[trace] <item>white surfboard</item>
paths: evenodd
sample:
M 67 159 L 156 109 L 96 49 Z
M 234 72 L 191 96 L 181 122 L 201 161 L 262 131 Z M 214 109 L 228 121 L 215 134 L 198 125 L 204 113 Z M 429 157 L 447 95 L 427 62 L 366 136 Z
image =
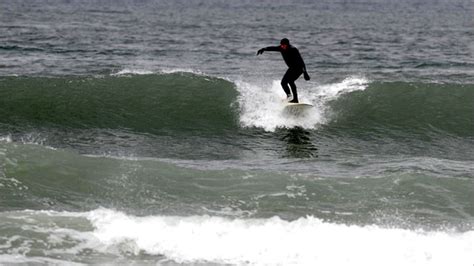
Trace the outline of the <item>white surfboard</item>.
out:
M 310 109 L 313 108 L 313 105 L 306 103 L 286 103 L 284 108 L 284 112 L 294 115 L 299 115 L 303 114 Z

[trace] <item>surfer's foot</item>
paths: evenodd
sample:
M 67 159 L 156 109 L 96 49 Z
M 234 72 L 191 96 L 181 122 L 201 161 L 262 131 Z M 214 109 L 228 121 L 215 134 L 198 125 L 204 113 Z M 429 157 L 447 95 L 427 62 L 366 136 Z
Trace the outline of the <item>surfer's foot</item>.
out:
M 292 95 L 290 94 L 288 94 L 286 99 L 289 103 L 292 99 Z
M 294 100 L 289 101 L 289 103 L 298 103 L 298 100 L 296 99 L 292 99 Z

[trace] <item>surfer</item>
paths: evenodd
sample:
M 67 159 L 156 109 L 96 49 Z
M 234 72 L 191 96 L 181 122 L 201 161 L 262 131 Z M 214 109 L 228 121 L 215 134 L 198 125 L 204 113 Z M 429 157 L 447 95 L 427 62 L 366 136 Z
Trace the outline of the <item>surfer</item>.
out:
M 291 45 L 290 44 L 289 39 L 285 38 L 280 41 L 280 46 L 272 46 L 264 48 L 258 50 L 257 55 L 261 54 L 265 51 L 279 51 L 288 67 L 288 69 L 284 75 L 281 81 L 281 85 L 286 94 L 288 99 L 290 103 L 298 103 L 298 99 L 296 87 L 295 82 L 301 74 L 304 74 L 304 80 L 310 80 L 310 78 L 306 71 L 305 64 L 297 48 Z M 289 88 L 291 86 L 291 94 Z M 291 100 L 292 94 L 293 96 Z

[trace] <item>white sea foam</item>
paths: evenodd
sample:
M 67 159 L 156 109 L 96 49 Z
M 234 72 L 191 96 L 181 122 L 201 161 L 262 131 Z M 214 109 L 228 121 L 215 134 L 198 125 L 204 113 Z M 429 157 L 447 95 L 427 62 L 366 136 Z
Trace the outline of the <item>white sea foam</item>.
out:
M 116 73 L 112 74 L 113 76 L 130 75 L 140 75 L 157 74 L 155 73 L 162 74 L 185 73 L 191 73 L 197 75 L 205 75 L 201 71 L 188 68 L 167 68 L 157 69 L 137 68 L 125 68 Z
M 276 217 L 267 219 L 230 219 L 206 216 L 180 217 L 151 216 L 147 217 L 137 217 L 110 210 L 101 209 L 89 212 L 85 215 L 92 223 L 95 228 L 93 234 L 101 244 L 111 248 L 126 245 L 130 252 L 137 254 L 142 251 L 152 254 L 159 254 L 180 263 L 206 262 L 237 264 L 266 265 L 472 265 L 474 231 L 463 233 L 414 231 L 399 229 L 389 229 L 376 226 L 357 226 L 329 223 L 313 217 L 302 218 L 289 222 Z
M 0 136 L 0 141 L 2 142 L 11 143 L 12 141 L 11 136 L 9 135 L 5 136 Z
M 180 73 L 191 73 L 197 75 L 205 75 L 204 73 L 198 70 L 193 69 L 189 68 L 162 68 L 164 69 L 160 69 L 159 73 L 167 74 Z
M 271 86 L 258 84 L 258 85 L 237 80 L 236 84 L 240 94 L 238 101 L 241 108 L 240 119 L 240 123 L 245 127 L 260 127 L 267 131 L 273 131 L 277 128 L 282 127 L 292 127 L 299 126 L 307 129 L 311 129 L 328 122 L 327 113 L 327 105 L 328 101 L 333 100 L 345 93 L 358 90 L 364 90 L 368 82 L 365 78 L 357 77 L 350 77 L 338 83 L 322 85 L 316 85 L 312 88 L 299 89 L 299 98 L 300 102 L 313 104 L 314 108 L 311 109 L 302 116 L 295 116 L 284 113 L 286 95 L 281 88 L 279 81 L 273 81 Z
M 61 258 L 78 262 L 98 260 L 115 257 L 122 258 L 124 263 L 129 257 L 131 263 L 140 259 L 140 254 L 156 255 L 158 262 L 162 260 L 188 264 L 201 263 L 210 263 L 240 265 L 409 265 L 471 265 L 474 252 L 474 231 L 463 232 L 439 231 L 421 231 L 391 228 L 383 228 L 375 225 L 363 226 L 349 225 L 326 222 L 314 217 L 307 217 L 292 221 L 286 221 L 276 217 L 264 219 L 234 219 L 211 216 L 153 216 L 139 217 L 108 209 L 99 209 L 84 213 L 45 211 L 26 211 L 5 213 L 1 216 L 10 227 L 17 223 L 21 228 L 22 236 L 12 235 L 0 245 L 0 251 L 8 251 L 8 255 L 0 255 L 0 264 L 14 261 L 27 263 L 48 262 L 48 258 Z M 33 242 L 51 248 L 43 249 L 33 257 L 29 256 Z M 90 221 L 93 230 L 86 229 Z M 93 257 L 89 257 L 90 251 L 94 252 Z
M 131 75 L 129 74 L 136 75 L 140 75 L 153 74 L 154 72 L 150 70 L 140 69 L 134 69 L 126 68 L 118 72 L 111 75 L 117 76 L 124 75 Z

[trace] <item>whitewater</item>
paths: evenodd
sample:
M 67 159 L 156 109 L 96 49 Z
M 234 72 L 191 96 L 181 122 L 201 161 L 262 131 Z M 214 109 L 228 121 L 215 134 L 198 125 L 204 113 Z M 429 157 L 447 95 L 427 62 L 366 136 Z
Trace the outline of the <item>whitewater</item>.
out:
M 290 222 L 277 218 L 244 220 L 205 216 L 180 217 L 166 216 L 137 217 L 106 209 L 98 209 L 84 213 L 74 213 L 43 211 L 39 212 L 27 211 L 2 214 L 2 218 L 11 223 L 25 215 L 31 216 L 22 234 L 33 232 L 40 236 L 48 234 L 48 243 L 53 246 L 46 254 L 53 256 L 57 254 L 71 258 L 84 255 L 82 250 L 89 250 L 111 256 L 123 253 L 146 258 L 146 254 L 164 256 L 158 262 L 167 264 L 170 260 L 179 263 L 270 265 L 312 265 L 317 262 L 326 265 L 339 265 L 349 263 L 369 265 L 418 265 L 422 264 L 441 265 L 452 263 L 459 265 L 469 265 L 473 247 L 472 239 L 473 232 L 460 234 L 455 232 L 428 232 L 421 230 L 414 231 L 373 226 L 348 226 L 340 224 L 328 223 L 313 217 L 306 217 Z M 34 246 L 20 235 L 15 238 L 14 242 L 24 242 L 17 249 L 27 252 L 43 253 L 38 249 L 47 244 L 39 238 Z M 1 259 L 6 263 L 21 262 L 21 257 L 9 255 L 0 255 Z M 57 263 L 58 261 L 37 257 L 27 262 L 42 263 Z M 56 227 L 68 221 L 74 221 L 82 226 L 67 226 Z M 11 247 L 13 240 L 5 243 Z M 115 259 L 116 264 L 125 262 Z

